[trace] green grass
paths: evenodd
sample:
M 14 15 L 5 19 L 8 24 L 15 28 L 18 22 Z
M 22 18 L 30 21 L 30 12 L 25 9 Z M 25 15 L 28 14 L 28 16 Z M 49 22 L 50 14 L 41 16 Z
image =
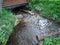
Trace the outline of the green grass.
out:
M 56 38 L 52 37 L 54 38 L 45 38 L 44 41 L 43 45 L 60 45 L 60 37 L 54 37 Z
M 29 0 L 29 7 L 31 8 L 39 11 L 41 16 L 47 17 L 52 19 L 53 20 L 57 21 L 55 22 L 60 22 L 60 1 L 58 0 Z
M 3 9 L 1 14 L 0 12 L 0 43 L 2 43 L 2 45 L 6 45 L 7 41 L 9 37 L 12 32 L 15 22 L 15 17 L 11 12 L 4 9 Z

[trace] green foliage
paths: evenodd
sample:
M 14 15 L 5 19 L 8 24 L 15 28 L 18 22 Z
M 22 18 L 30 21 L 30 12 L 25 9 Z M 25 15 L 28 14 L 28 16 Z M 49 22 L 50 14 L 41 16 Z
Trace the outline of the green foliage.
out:
M 56 21 L 56 22 L 60 22 L 60 1 L 58 0 L 30 0 L 29 3 L 29 7 L 31 7 L 31 8 L 39 11 L 41 16 L 47 17 L 52 19 Z
M 4 9 L 3 9 L 1 14 L 0 12 L 0 43 L 2 43 L 2 45 L 6 45 L 6 43 L 9 37 L 12 32 L 15 21 L 15 17 L 11 12 Z
M 60 37 L 56 37 L 54 38 L 45 38 L 44 40 L 44 44 L 42 45 L 60 45 Z

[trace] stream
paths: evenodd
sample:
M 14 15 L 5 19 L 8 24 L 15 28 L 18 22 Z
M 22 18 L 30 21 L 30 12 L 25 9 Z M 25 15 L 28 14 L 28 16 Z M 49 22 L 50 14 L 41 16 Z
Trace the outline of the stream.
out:
M 9 37 L 9 42 L 8 40 L 7 45 L 37 45 L 37 42 L 36 35 L 42 34 L 46 34 L 47 32 L 47 34 L 52 32 L 53 33 L 55 31 L 59 31 L 60 28 L 58 24 L 53 21 L 47 19 L 42 17 L 38 14 L 37 13 L 31 14 L 25 13 L 21 13 L 17 15 L 21 15 L 22 16 L 22 20 L 24 20 L 18 24 L 18 25 L 14 27 L 14 30 L 10 38 Z

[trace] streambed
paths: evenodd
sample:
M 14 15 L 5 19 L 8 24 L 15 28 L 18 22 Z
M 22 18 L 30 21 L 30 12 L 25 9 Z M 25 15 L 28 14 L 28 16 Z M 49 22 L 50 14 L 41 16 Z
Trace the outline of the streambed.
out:
M 26 13 L 20 13 L 19 15 L 23 16 L 22 20 L 24 20 L 15 27 L 13 32 L 7 44 L 8 45 L 37 45 L 37 42 L 36 35 L 42 34 L 46 34 L 47 32 L 47 34 L 52 32 L 53 33 L 55 31 L 59 31 L 60 28 L 58 24 L 53 21 L 47 19 L 40 16 L 40 15 L 36 13 L 32 14 Z

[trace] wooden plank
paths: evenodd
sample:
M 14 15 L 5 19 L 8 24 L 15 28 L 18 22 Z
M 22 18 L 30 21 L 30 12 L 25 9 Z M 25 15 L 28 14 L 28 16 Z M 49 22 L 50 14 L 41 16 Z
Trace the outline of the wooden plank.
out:
M 48 34 L 41 34 L 36 36 L 37 40 L 40 41 L 47 37 L 52 37 L 56 35 L 60 34 L 60 30 L 59 32 L 55 32 Z
M 20 4 L 27 3 L 29 1 L 25 0 L 3 0 L 3 7 L 8 6 L 10 6 Z

